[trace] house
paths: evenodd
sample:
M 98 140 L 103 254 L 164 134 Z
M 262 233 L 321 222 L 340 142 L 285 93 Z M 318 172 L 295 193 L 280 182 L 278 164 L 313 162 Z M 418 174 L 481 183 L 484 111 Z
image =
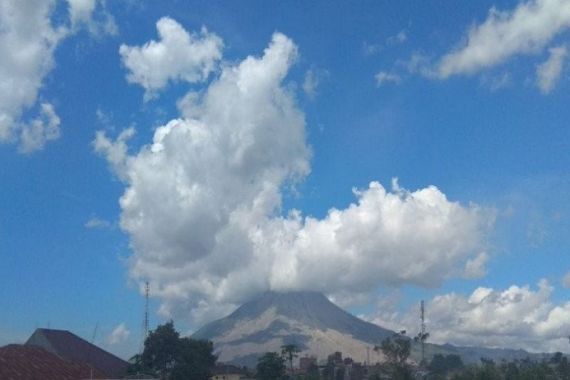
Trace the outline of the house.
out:
M 210 380 L 243 380 L 248 378 L 248 373 L 246 369 L 230 364 L 218 363 L 212 371 L 212 375 Z
M 63 358 L 40 347 L 15 344 L 0 347 L 0 379 L 5 380 L 68 380 L 91 379 L 105 379 L 107 376 L 95 368 L 91 368 L 88 364 L 74 362 Z
M 67 361 L 76 363 L 80 363 L 88 366 L 97 372 L 104 374 L 106 378 L 115 379 L 119 379 L 125 376 L 129 364 L 125 361 L 66 330 L 59 330 L 38 328 L 32 335 L 24 345 L 31 347 L 38 347 Z

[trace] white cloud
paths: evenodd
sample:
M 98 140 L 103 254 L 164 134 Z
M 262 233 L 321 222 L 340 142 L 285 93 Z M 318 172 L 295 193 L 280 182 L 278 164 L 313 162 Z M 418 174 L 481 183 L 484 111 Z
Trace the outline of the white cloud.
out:
M 58 139 L 60 135 L 60 119 L 57 115 L 52 105 L 48 103 L 42 103 L 40 106 L 40 116 L 30 122 L 25 124 L 21 124 L 20 146 L 19 148 L 21 152 L 28 153 L 43 149 L 46 142 Z
M 380 71 L 375 75 L 375 79 L 378 87 L 388 83 L 398 84 L 401 82 L 401 78 L 398 74 L 390 73 L 384 71 Z
M 106 10 L 106 2 L 103 0 L 67 0 L 69 8 L 69 16 L 72 29 L 76 30 L 82 27 L 86 27 L 89 32 L 95 36 L 99 36 L 103 34 L 107 34 L 114 35 L 118 33 L 118 28 L 113 16 Z
M 570 3 L 566 0 L 531 0 L 520 4 L 513 11 L 500 11 L 495 8 L 491 9 L 487 18 L 482 24 L 473 26 L 470 30 L 464 44 L 444 56 L 439 63 L 436 70 L 439 77 L 444 78 L 459 74 L 470 74 L 504 62 L 516 54 L 535 54 L 540 52 L 559 34 L 570 27 Z
M 190 34 L 179 24 L 171 18 L 165 17 L 159 20 L 156 25 L 159 37 L 159 41 L 152 40 L 141 47 L 122 45 L 119 50 L 123 63 L 129 71 L 126 79 L 131 83 L 136 83 L 142 86 L 146 91 L 146 100 L 153 96 L 157 90 L 164 88 L 170 81 L 184 81 L 190 83 L 204 81 L 215 68 L 222 55 L 223 42 L 219 37 L 203 28 L 199 34 L 195 33 Z
M 482 287 L 476 288 L 470 296 L 453 293 L 436 296 L 426 304 L 427 324 L 431 343 L 450 343 L 458 345 L 480 346 L 510 348 L 520 348 L 536 352 L 553 351 L 561 351 L 568 352 L 568 337 L 570 333 L 570 302 L 555 304 L 551 299 L 553 289 L 546 280 L 540 280 L 536 291 L 527 286 L 512 286 L 504 290 Z M 369 318 L 378 324 L 395 328 L 405 328 L 412 333 L 418 330 L 417 310 L 413 309 L 403 314 L 395 312 L 383 305 L 375 318 Z
M 58 139 L 60 135 L 60 120 L 53 105 L 45 100 L 38 104 L 39 93 L 42 87 L 44 79 L 54 67 L 54 52 L 61 41 L 76 32 L 78 23 L 89 24 L 93 29 L 96 25 L 92 18 L 97 1 L 93 0 L 68 0 L 71 29 L 64 25 L 53 25 L 51 20 L 56 3 L 54 0 L 5 0 L 0 2 L 0 75 L 0 143 L 17 144 L 21 153 L 29 153 L 43 149 L 47 142 Z M 103 9 L 100 13 L 109 21 L 113 18 Z M 104 29 L 111 25 L 108 21 Z
M 481 252 L 479 255 L 472 259 L 468 259 L 465 266 L 465 272 L 464 274 L 466 278 L 479 278 L 483 277 L 486 273 L 486 264 L 488 260 L 488 254 L 485 252 Z
M 563 278 L 562 283 L 565 288 L 570 288 L 570 272 L 568 272 Z
M 92 14 L 96 8 L 97 2 L 96 0 L 67 0 L 69 6 L 70 20 L 73 26 L 82 23 L 87 23 L 91 21 Z
M 107 137 L 105 131 L 97 131 L 95 139 L 93 142 L 93 146 L 96 152 L 102 155 L 104 155 L 114 171 L 119 177 L 124 178 L 126 174 L 124 173 L 127 162 L 128 155 L 128 150 L 127 141 L 133 137 L 136 132 L 134 128 L 130 126 L 130 128 L 123 130 L 119 135 L 115 141 L 111 142 Z
M 564 61 L 567 55 L 567 49 L 564 45 L 549 49 L 549 56 L 548 60 L 538 66 L 536 71 L 537 77 L 537 85 L 543 94 L 548 94 L 553 90 L 560 78 L 562 72 Z
M 59 135 L 59 120 L 52 105 L 46 102 L 38 106 L 40 114 L 30 121 L 21 120 L 23 113 L 36 106 L 39 91 L 44 78 L 54 66 L 53 53 L 59 42 L 67 34 L 63 28 L 55 29 L 51 24 L 50 15 L 54 6 L 54 1 L 22 1 L 8 0 L 0 3 L 0 72 L 0 143 L 18 143 L 20 151 L 26 153 L 42 149 L 47 141 L 56 139 Z
M 311 152 L 306 141 L 304 114 L 298 108 L 290 86 L 283 82 L 297 55 L 297 46 L 284 35 L 276 33 L 261 57 L 249 57 L 234 65 L 225 65 L 218 77 L 201 91 L 190 93 L 177 103 L 182 116 L 156 129 L 152 142 L 133 154 L 128 153 L 126 142 L 132 131 L 125 132 L 114 142 L 99 131 L 94 142 L 96 150 L 107 158 L 125 183 L 126 189 L 120 200 L 122 229 L 129 234 L 133 251 L 130 261 L 130 274 L 134 279 L 150 280 L 154 295 L 162 299 L 161 313 L 189 318 L 198 323 L 229 311 L 232 305 L 264 290 L 309 289 L 337 293 L 343 292 L 364 293 L 381 285 L 413 284 L 434 286 L 450 276 L 463 276 L 466 263 L 484 249 L 486 233 L 494 218 L 493 213 L 474 205 L 463 205 L 448 200 L 440 190 L 432 186 L 412 192 L 402 189 L 395 181 L 390 192 L 374 181 L 368 188 L 354 191 L 356 202 L 345 209 L 331 209 L 325 218 L 304 217 L 295 209 L 282 217 L 282 193 L 309 174 Z
M 125 323 L 121 323 L 111 332 L 107 338 L 107 343 L 110 345 L 116 345 L 121 343 L 127 340 L 130 334 L 130 332 L 126 326 Z
M 309 98 L 314 99 L 317 94 L 317 90 L 322 80 L 328 76 L 328 72 L 325 70 L 321 70 L 309 69 L 305 74 L 304 80 L 302 85 L 302 89 Z
M 93 216 L 84 224 L 85 228 L 92 229 L 103 229 L 110 228 L 112 225 L 109 221 Z

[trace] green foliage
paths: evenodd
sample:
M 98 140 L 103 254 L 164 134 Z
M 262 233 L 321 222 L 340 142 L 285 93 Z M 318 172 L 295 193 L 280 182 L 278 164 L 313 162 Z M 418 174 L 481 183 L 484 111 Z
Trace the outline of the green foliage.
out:
M 387 362 L 386 365 L 392 379 L 397 380 L 403 380 L 412 379 L 412 368 L 406 363 L 411 351 L 411 340 L 402 334 L 395 334 L 391 338 L 387 338 L 381 342 L 380 347 L 374 347 L 376 351 L 381 350 L 385 357 Z
M 211 341 L 195 340 L 188 338 L 181 338 L 178 344 L 178 350 L 176 356 L 176 364 L 172 371 L 172 380 L 194 379 L 199 380 L 208 380 L 211 376 L 211 370 L 214 366 L 217 358 L 213 353 L 213 345 Z
M 568 366 L 568 358 L 562 355 L 555 355 L 550 361 L 533 362 L 528 359 L 509 362 L 504 361 L 498 365 L 494 361 L 487 359 L 482 359 L 481 365 L 472 365 L 464 368 L 460 371 L 454 373 L 451 379 L 456 380 L 559 380 L 565 380 L 570 379 L 570 369 Z
M 437 354 L 433 356 L 433 357 L 428 367 L 429 371 L 434 375 L 439 375 L 443 377 L 449 373 L 458 370 L 464 366 L 460 356 L 453 354 L 447 355 Z
M 281 350 L 282 355 L 285 359 L 289 361 L 290 366 L 290 370 L 291 376 L 293 373 L 293 359 L 298 356 L 299 349 L 298 348 L 295 344 L 288 344 L 281 347 L 282 351 Z
M 180 338 L 180 334 L 175 330 L 173 322 L 171 321 L 163 325 L 158 326 L 155 330 L 150 332 L 144 344 L 143 354 L 133 357 L 133 363 L 127 372 L 131 374 L 144 373 L 160 377 L 161 379 L 178 380 L 186 379 L 201 380 L 208 380 L 211 375 L 211 369 L 215 366 L 216 358 L 213 354 L 213 346 L 211 342 L 186 338 Z
M 144 350 L 142 354 L 142 366 L 150 369 L 162 378 L 166 378 L 167 374 L 171 371 L 175 363 L 178 347 L 178 342 L 180 338 L 179 334 L 174 328 L 173 320 L 163 325 L 159 325 L 155 330 L 150 332 L 144 343 Z
M 257 372 L 256 378 L 262 380 L 279 380 L 283 378 L 285 374 L 285 361 L 283 357 L 277 353 L 273 352 L 268 352 L 259 358 L 256 366 Z

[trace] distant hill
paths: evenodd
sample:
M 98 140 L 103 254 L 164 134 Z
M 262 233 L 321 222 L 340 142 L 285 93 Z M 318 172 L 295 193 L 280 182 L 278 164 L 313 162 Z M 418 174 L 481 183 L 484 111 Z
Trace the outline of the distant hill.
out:
M 343 310 L 328 300 L 323 294 L 316 292 L 291 292 L 285 293 L 268 292 L 244 304 L 228 316 L 206 325 L 193 334 L 192 338 L 212 340 L 220 362 L 232 363 L 240 365 L 255 366 L 258 357 L 268 351 L 280 352 L 281 345 L 295 344 L 302 350 L 301 355 L 308 354 L 323 360 L 330 354 L 336 351 L 342 352 L 344 357 L 350 357 L 359 362 L 374 362 L 383 361 L 382 356 L 373 350 L 374 345 L 378 345 L 384 339 L 393 335 L 392 331 L 362 320 Z M 504 350 L 428 344 L 425 351 L 428 358 L 437 353 L 447 354 L 452 353 L 460 355 L 466 363 L 477 361 L 482 357 L 498 359 L 512 359 L 533 356 L 522 350 Z M 420 355 L 419 345 L 414 343 L 411 356 L 418 361 Z

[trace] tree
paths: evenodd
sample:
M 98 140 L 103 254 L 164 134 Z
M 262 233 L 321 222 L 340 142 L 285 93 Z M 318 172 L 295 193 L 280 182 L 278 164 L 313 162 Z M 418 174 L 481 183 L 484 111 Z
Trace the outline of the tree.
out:
M 284 358 L 276 352 L 268 352 L 261 356 L 258 360 L 256 368 L 257 372 L 256 377 L 261 380 L 278 380 L 283 378 L 285 373 L 285 367 Z
M 144 343 L 144 351 L 139 357 L 135 357 L 134 363 L 129 370 L 129 373 L 136 373 L 140 371 L 158 376 L 162 379 L 176 380 L 181 379 L 208 380 L 211 375 L 211 370 L 214 366 L 216 361 L 216 357 L 213 353 L 213 345 L 210 341 L 196 340 L 189 338 L 180 338 L 180 334 L 175 330 L 173 322 L 169 321 L 168 323 L 158 326 L 155 330 L 150 332 Z
M 459 369 L 463 367 L 463 363 L 460 356 L 454 354 L 450 354 L 445 356 L 441 354 L 435 354 L 432 359 L 428 367 L 428 368 L 433 374 L 445 376 L 450 372 Z
M 214 367 L 217 358 L 213 353 L 213 345 L 211 341 L 197 340 L 187 338 L 183 338 L 179 340 L 176 358 L 176 364 L 172 371 L 172 380 L 184 380 L 188 379 L 199 380 L 209 380 L 212 374 L 210 370 Z
M 165 379 L 172 369 L 175 363 L 178 349 L 178 343 L 180 338 L 179 334 L 174 328 L 172 320 L 163 325 L 159 325 L 155 330 L 150 332 L 144 343 L 144 350 L 142 354 L 142 364 L 144 368 L 149 368 L 158 375 L 161 379 Z
M 298 348 L 295 344 L 289 344 L 281 346 L 283 358 L 284 357 L 289 362 L 290 366 L 290 370 L 291 378 L 293 375 L 293 359 L 298 356 L 299 349 Z
M 375 345 L 374 350 L 377 351 L 381 350 L 386 359 L 388 368 L 391 373 L 393 379 L 398 380 L 412 379 L 412 372 L 410 367 L 407 363 L 407 360 L 410 354 L 411 348 L 411 341 L 402 333 L 395 333 L 392 337 L 384 339 L 379 347 Z

